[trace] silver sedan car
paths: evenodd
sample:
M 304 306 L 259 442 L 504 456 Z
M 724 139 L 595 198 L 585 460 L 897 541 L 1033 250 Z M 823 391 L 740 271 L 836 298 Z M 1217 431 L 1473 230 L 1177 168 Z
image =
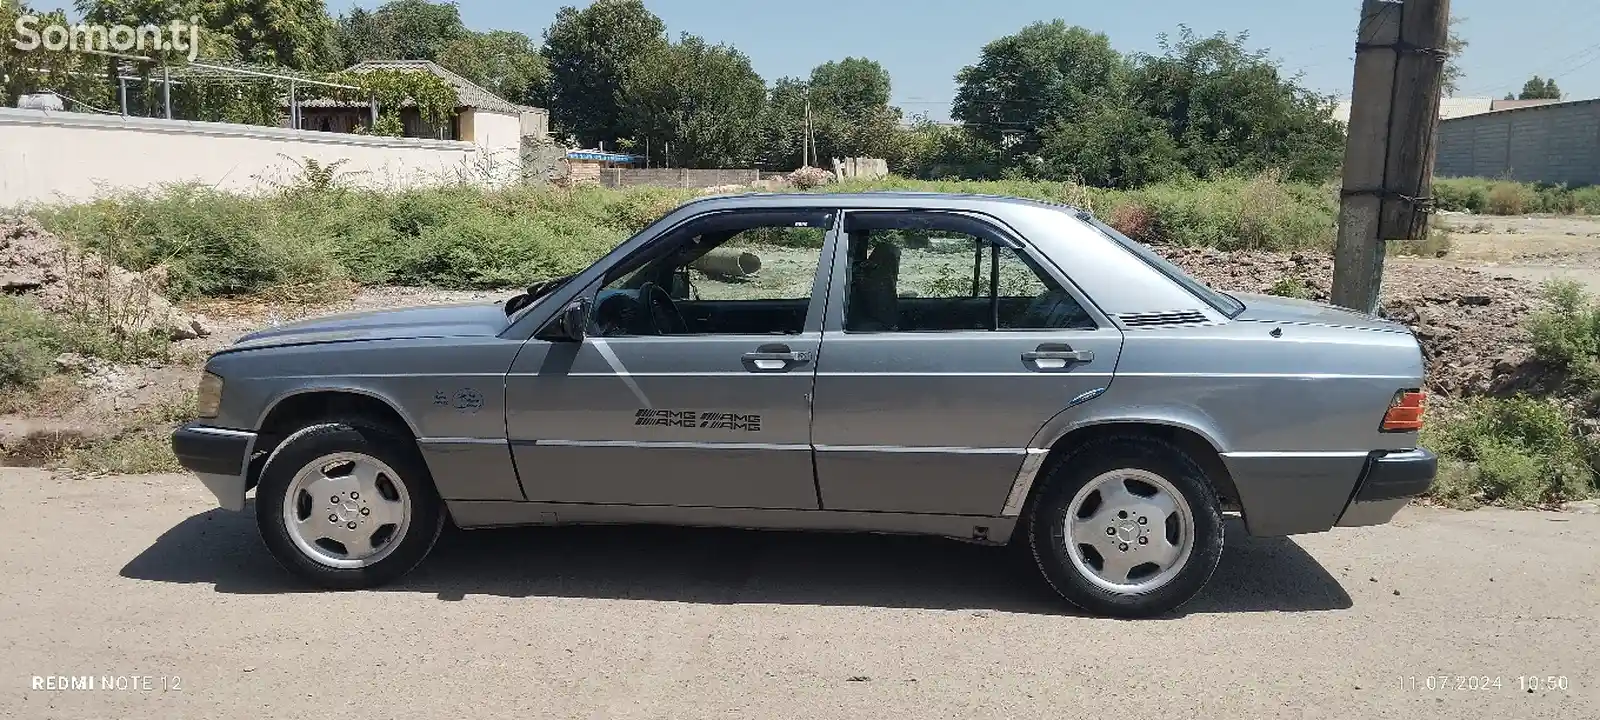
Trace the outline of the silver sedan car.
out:
M 334 588 L 370 587 L 398 579 L 424 559 L 447 521 L 463 528 L 542 524 L 631 523 L 923 534 L 1022 548 L 1064 600 L 1093 613 L 1129 617 L 1170 613 L 1202 590 L 1224 550 L 1224 514 L 1237 512 L 1251 535 L 1284 535 L 1385 523 L 1433 481 L 1437 459 L 1417 443 L 1423 412 L 1423 357 L 1414 335 L 1395 322 L 1312 302 L 1214 291 L 1081 209 L 1010 198 L 937 194 L 869 193 L 729 196 L 701 199 L 675 209 L 580 273 L 541 282 L 503 303 L 444 305 L 334 316 L 263 329 L 210 357 L 201 381 L 199 418 L 173 433 L 174 451 L 229 510 L 245 510 L 247 492 L 267 548 L 287 568 L 311 582 Z

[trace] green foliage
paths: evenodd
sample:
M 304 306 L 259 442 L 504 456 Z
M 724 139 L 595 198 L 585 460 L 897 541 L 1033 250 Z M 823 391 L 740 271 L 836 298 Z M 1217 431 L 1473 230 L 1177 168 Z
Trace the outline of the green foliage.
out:
M 1441 91 L 1448 96 L 1454 96 L 1460 87 L 1460 83 L 1465 74 L 1461 67 L 1459 58 L 1463 55 L 1469 44 L 1457 31 L 1458 24 L 1467 18 L 1457 16 L 1450 16 L 1448 23 L 1448 32 L 1445 49 L 1447 56 L 1441 75 Z
M 1284 277 L 1275 282 L 1268 291 L 1268 294 L 1284 297 L 1302 299 L 1310 299 L 1313 295 L 1311 288 L 1301 279 L 1292 277 Z
M 341 185 L 336 167 L 302 165 L 302 177 L 282 192 L 246 197 L 195 185 L 172 186 L 153 193 L 125 192 L 74 205 L 39 209 L 35 212 L 51 231 L 103 252 L 120 265 L 138 270 L 165 263 L 169 274 L 169 294 L 178 298 L 237 295 L 306 287 L 326 287 L 349 280 L 370 284 L 413 284 L 460 288 L 510 287 L 581 269 L 629 235 L 695 195 L 694 191 L 664 188 L 607 189 L 592 187 L 567 189 L 526 186 L 490 189 L 459 185 L 399 191 L 370 190 Z M 1011 195 L 1078 204 L 1116 221 L 1121 207 L 1141 208 L 1149 228 L 1138 239 L 1162 243 L 1279 249 L 1332 246 L 1334 194 L 1325 188 L 1285 184 L 1267 175 L 1259 178 L 1158 184 L 1127 193 L 1054 182 L 922 182 L 900 178 L 829 185 L 828 190 L 853 191 L 901 189 Z
M 574 135 L 587 147 L 602 141 L 614 146 L 618 138 L 632 137 L 635 133 L 621 100 L 624 78 L 649 59 L 658 58 L 669 43 L 662 20 L 646 9 L 642 0 L 597 0 L 585 8 L 563 7 L 545 33 L 542 54 L 550 65 L 549 110 L 558 128 Z
M 368 128 L 361 128 L 357 131 L 378 136 L 401 137 L 405 134 L 403 121 L 398 111 L 390 109 L 380 112 L 378 119 Z
M 866 58 L 848 57 L 841 61 L 832 61 L 816 66 L 807 79 L 781 77 L 774 85 L 762 121 L 762 165 L 783 169 L 801 167 L 807 100 L 810 104 L 816 163 L 826 168 L 830 159 L 836 157 L 881 157 L 895 161 L 896 168 L 905 157 L 904 142 L 916 140 L 899 128 L 901 110 L 890 105 L 891 78 L 881 64 Z
M 365 103 L 375 98 L 382 112 L 393 111 L 405 105 L 415 107 L 425 123 L 439 126 L 453 116 L 460 101 L 454 88 L 440 77 L 426 71 L 386 68 L 363 71 L 343 71 L 329 76 L 330 82 L 357 87 L 352 89 L 318 86 L 308 86 L 305 94 L 309 97 L 326 97 L 348 102 Z M 383 122 L 382 113 L 378 121 Z
M 41 12 L 15 0 L 0 2 L 0 106 L 13 107 L 22 94 L 53 91 L 62 96 L 68 110 L 86 110 L 83 104 L 104 110 L 113 104 L 111 85 L 101 76 L 105 68 L 104 59 L 89 54 L 66 51 L 54 52 L 41 48 L 24 52 L 12 42 L 22 37 L 14 32 L 20 15 L 31 14 L 40 17 L 36 30 L 48 24 L 72 24 L 62 11 Z
M 469 31 L 444 45 L 433 59 L 441 65 L 513 103 L 536 105 L 542 102 L 548 88 L 550 77 L 548 67 L 531 39 L 519 32 L 496 30 L 482 33 Z
M 1162 123 L 1178 150 L 1182 165 L 1198 177 L 1207 178 L 1223 174 L 1256 173 L 1275 168 L 1292 181 L 1319 182 L 1334 176 L 1341 161 L 1345 140 L 1343 130 L 1331 117 L 1332 98 L 1314 93 L 1291 78 L 1284 78 L 1265 50 L 1247 51 L 1245 34 L 1231 38 L 1221 33 L 1200 39 L 1185 26 L 1175 42 L 1163 35 L 1161 56 L 1134 56 L 1130 100 L 1135 107 Z
M 1058 21 L 1032 23 L 1016 33 L 985 44 L 977 63 L 963 68 L 956 77 L 958 89 L 951 108 L 951 116 L 963 122 L 974 136 L 1002 151 L 1006 167 L 1023 167 L 1026 172 L 1027 157 L 1038 155 L 1044 146 L 1044 130 L 1074 120 L 1097 106 L 1122 103 L 1126 77 L 1126 60 L 1111 47 L 1108 36 Z
M 1533 313 L 1528 323 L 1536 356 L 1548 363 L 1566 369 L 1577 387 L 1591 391 L 1600 389 L 1600 303 L 1583 291 L 1581 284 L 1568 280 L 1549 280 L 1542 286 L 1541 293 L 1550 308 Z
M 470 33 L 462 23 L 457 5 L 453 2 L 430 2 L 426 0 L 392 0 L 371 11 L 356 7 L 338 19 L 335 34 L 343 68 L 367 60 L 436 60 L 445 48 Z
M 676 43 L 656 48 L 653 55 L 625 71 L 621 85 L 626 125 L 632 129 L 634 141 L 649 140 L 653 156 L 676 166 L 707 167 L 745 167 L 754 162 L 761 115 L 766 98 L 766 85 L 751 66 L 748 58 L 730 45 L 710 45 L 701 38 L 686 34 Z
M 330 70 L 337 60 L 334 22 L 327 12 L 322 0 L 208 0 L 203 6 L 209 12 L 204 15 L 206 23 L 211 29 L 234 38 L 241 59 L 248 63 L 281 66 L 301 70 Z
M 1535 183 L 1531 184 L 1483 178 L 1441 178 L 1434 180 L 1433 193 L 1441 209 L 1449 211 L 1496 215 L 1517 215 L 1535 213 L 1558 214 L 1600 214 L 1600 186 L 1586 186 L 1572 187 L 1562 184 Z
M 31 388 L 53 371 L 53 359 L 60 353 L 74 353 L 116 361 L 128 361 L 151 357 L 165 357 L 167 346 L 166 340 L 147 335 L 134 335 L 119 331 L 104 321 L 84 315 L 62 315 L 46 313 L 29 300 L 0 294 L 0 391 L 17 388 Z
M 1162 54 L 1122 56 L 1113 50 L 1105 36 L 1058 22 L 1035 24 L 986 46 L 978 63 L 961 70 L 952 115 L 964 122 L 974 136 L 999 150 L 1002 176 L 1040 177 L 1128 188 L 1188 176 L 1207 178 L 1276 170 L 1295 182 L 1322 182 L 1336 173 L 1344 143 L 1343 131 L 1330 114 L 1332 99 L 1310 91 L 1293 78 L 1285 78 L 1265 51 L 1246 50 L 1244 35 L 1200 38 L 1184 27 L 1176 40 L 1161 36 Z
M 1589 496 L 1595 489 L 1595 448 L 1575 433 L 1576 419 L 1559 404 L 1536 398 L 1520 396 L 1511 398 L 1479 398 L 1467 401 L 1460 416 L 1425 432 L 1424 444 L 1465 465 L 1452 468 L 1451 481 L 1437 489 L 1447 500 L 1501 503 L 1514 506 L 1548 505 Z
M 1562 93 L 1556 83 L 1554 78 L 1544 79 L 1536 75 L 1526 82 L 1518 96 L 1518 100 L 1530 100 L 1545 99 L 1558 100 L 1562 98 Z

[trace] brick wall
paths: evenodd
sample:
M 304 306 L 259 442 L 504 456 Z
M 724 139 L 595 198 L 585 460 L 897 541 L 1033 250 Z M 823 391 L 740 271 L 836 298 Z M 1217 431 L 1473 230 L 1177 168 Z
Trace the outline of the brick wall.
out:
M 1441 121 L 1438 132 L 1435 175 L 1441 177 L 1505 177 L 1519 181 L 1577 184 L 1600 184 L 1600 99 L 1488 113 Z
M 703 188 L 727 185 L 743 185 L 755 183 L 760 177 L 760 171 L 752 169 L 649 169 L 607 168 L 600 171 L 600 182 L 607 187 L 620 187 L 641 185 L 688 188 Z

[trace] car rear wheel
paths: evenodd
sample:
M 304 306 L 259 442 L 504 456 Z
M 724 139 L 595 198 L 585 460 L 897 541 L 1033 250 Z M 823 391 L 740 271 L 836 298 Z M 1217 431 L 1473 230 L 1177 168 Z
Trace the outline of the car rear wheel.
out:
M 1052 466 L 1028 517 L 1028 536 L 1035 560 L 1049 584 L 1066 600 L 1089 612 L 1118 617 L 1144 617 L 1171 613 L 1193 598 L 1206 584 L 1220 559 L 1224 539 L 1220 504 L 1204 471 L 1177 447 L 1151 438 L 1118 437 L 1091 442 Z
M 263 468 L 257 491 L 257 523 L 266 544 L 276 559 L 294 574 L 319 586 L 346 589 L 380 586 L 403 575 L 419 564 L 431 549 L 442 528 L 444 516 L 426 467 L 413 442 L 391 431 L 355 420 L 318 423 L 291 434 L 274 450 Z

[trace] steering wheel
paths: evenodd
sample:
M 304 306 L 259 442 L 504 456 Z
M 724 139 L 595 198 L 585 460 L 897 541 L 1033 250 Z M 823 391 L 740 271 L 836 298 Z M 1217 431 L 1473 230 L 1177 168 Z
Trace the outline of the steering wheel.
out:
M 685 335 L 690 333 L 687 324 L 671 297 L 662 287 L 652 282 L 646 282 L 639 287 L 639 297 L 646 307 L 647 314 L 657 335 Z

